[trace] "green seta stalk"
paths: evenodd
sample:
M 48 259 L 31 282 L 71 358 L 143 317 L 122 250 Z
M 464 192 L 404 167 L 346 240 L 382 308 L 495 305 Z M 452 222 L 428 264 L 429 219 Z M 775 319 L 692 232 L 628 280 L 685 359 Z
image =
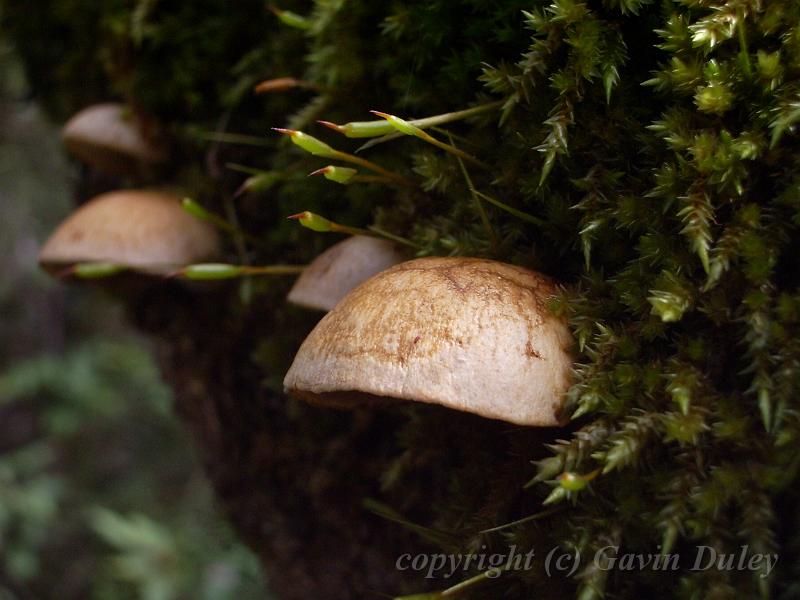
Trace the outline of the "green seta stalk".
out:
M 302 226 L 317 232 L 329 232 L 342 233 L 357 236 L 357 235 L 384 238 L 414 248 L 420 248 L 417 244 L 405 238 L 384 231 L 376 227 L 362 228 L 355 227 L 339 224 L 313 212 L 305 211 L 300 213 L 292 215 L 286 218 L 293 220 L 297 220 Z

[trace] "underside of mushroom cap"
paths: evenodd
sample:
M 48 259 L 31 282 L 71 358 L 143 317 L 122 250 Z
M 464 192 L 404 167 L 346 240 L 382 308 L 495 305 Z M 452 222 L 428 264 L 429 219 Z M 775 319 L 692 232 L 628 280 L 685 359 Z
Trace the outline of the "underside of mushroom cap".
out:
M 287 300 L 294 304 L 308 308 L 325 311 L 331 310 L 351 290 L 375 274 L 403 261 L 407 258 L 397 245 L 387 240 L 365 236 L 353 236 L 330 247 L 312 261 L 297 280 L 287 296 Z
M 561 411 L 572 373 L 571 336 L 564 322 L 548 312 L 546 304 L 556 287 L 546 276 L 518 267 L 488 260 L 464 258 L 427 258 L 404 262 L 373 277 L 355 289 L 321 320 L 301 346 L 283 384 L 288 392 L 313 403 L 337 407 L 359 406 L 394 399 L 439 404 L 450 408 L 523 425 L 554 426 L 563 423 Z
M 144 166 L 164 161 L 167 156 L 166 150 L 145 137 L 134 118 L 126 115 L 127 111 L 125 105 L 114 103 L 105 103 L 91 106 L 77 113 L 65 124 L 62 135 L 66 148 L 73 156 L 105 173 L 112 175 L 136 174 Z
M 83 205 L 58 226 L 39 252 L 39 262 L 45 267 L 62 267 L 80 263 L 110 263 L 154 274 L 165 274 L 185 264 L 214 257 L 219 251 L 219 239 L 215 230 L 208 224 L 197 219 L 182 209 L 178 197 L 165 192 L 146 190 L 122 190 L 100 195 Z

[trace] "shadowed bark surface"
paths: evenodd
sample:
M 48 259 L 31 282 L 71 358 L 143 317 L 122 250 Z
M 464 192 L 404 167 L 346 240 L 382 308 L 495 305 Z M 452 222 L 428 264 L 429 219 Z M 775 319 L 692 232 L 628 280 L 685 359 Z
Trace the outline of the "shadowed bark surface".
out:
M 132 310 L 137 323 L 158 338 L 159 359 L 165 376 L 175 390 L 178 413 L 190 428 L 200 448 L 209 477 L 224 508 L 243 540 L 259 554 L 273 588 L 281 599 L 337 599 L 370 597 L 370 592 L 394 593 L 420 588 L 416 575 L 395 569 L 396 557 L 420 547 L 419 541 L 393 523 L 372 515 L 362 508 L 362 500 L 376 495 L 381 472 L 386 463 L 396 417 L 380 413 L 338 413 L 296 404 L 260 385 L 262 378 L 250 360 L 254 334 L 271 326 L 270 319 L 255 308 L 250 316 L 237 322 L 220 317 L 229 297 L 222 291 L 200 296 L 173 285 L 150 289 Z M 216 322 L 221 330 L 207 325 Z
M 135 323 L 156 338 L 162 372 L 176 393 L 176 409 L 194 435 L 219 500 L 243 540 L 259 554 L 273 589 L 282 600 L 367 598 L 444 588 L 465 577 L 457 572 L 452 579 L 426 579 L 424 572 L 396 569 L 397 559 L 404 554 L 443 552 L 420 535 L 363 508 L 364 500 L 376 498 L 408 516 L 411 521 L 432 525 L 440 532 L 473 531 L 477 524 L 504 514 L 511 520 L 534 510 L 521 487 L 522 478 L 531 472 L 530 457 L 544 454 L 543 441 L 551 441 L 564 430 L 533 430 L 429 405 L 343 412 L 298 403 L 275 391 L 270 375 L 280 381 L 283 373 L 264 374 L 253 361 L 257 341 L 264 331 L 291 332 L 298 344 L 309 327 L 308 315 L 290 308 L 268 313 L 258 301 L 242 313 L 226 316 L 232 297 L 225 289 L 191 291 L 176 282 L 146 288 L 129 307 Z M 481 485 L 486 494 L 469 494 L 470 504 L 458 504 L 466 494 L 452 487 L 454 480 L 474 491 Z M 409 451 L 397 438 L 425 439 L 425 447 Z M 437 506 L 450 506 L 452 521 L 436 522 Z M 475 535 L 475 552 L 487 540 Z M 453 535 L 453 552 L 460 547 Z

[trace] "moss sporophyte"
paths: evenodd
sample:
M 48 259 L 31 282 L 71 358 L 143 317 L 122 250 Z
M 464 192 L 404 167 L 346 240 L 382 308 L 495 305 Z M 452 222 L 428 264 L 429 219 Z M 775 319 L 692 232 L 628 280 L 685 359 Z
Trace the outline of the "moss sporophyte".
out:
M 289 137 L 294 144 L 312 155 L 333 159 L 358 165 L 385 177 L 394 183 L 409 187 L 417 187 L 414 182 L 375 163 L 349 153 L 336 150 L 327 144 L 314 137 L 300 131 L 278 128 L 272 128 L 276 131 Z
M 309 211 L 304 212 L 286 217 L 291 220 L 297 220 L 302 226 L 317 232 L 334 232 L 357 236 L 368 236 L 381 237 L 410 247 L 417 248 L 417 244 L 409 240 L 382 230 L 372 226 L 366 229 L 339 224 L 317 214 Z
M 196 280 L 212 280 L 236 278 L 245 276 L 266 275 L 292 275 L 302 273 L 306 266 L 300 265 L 268 265 L 264 266 L 238 265 L 219 263 L 201 263 L 184 266 L 168 276 Z

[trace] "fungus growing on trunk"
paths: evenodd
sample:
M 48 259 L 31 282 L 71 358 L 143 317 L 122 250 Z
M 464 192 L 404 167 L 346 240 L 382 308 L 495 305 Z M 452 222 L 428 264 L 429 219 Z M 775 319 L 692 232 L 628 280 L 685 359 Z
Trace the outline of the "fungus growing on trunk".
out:
M 299 306 L 329 312 L 348 293 L 363 282 L 377 273 L 406 260 L 407 256 L 393 243 L 387 240 L 365 236 L 353 236 L 330 247 L 313 260 L 296 282 L 287 296 L 288 301 Z
M 211 225 L 197 219 L 182 209 L 180 198 L 166 192 L 147 190 L 125 190 L 106 193 L 96 197 L 79 208 L 57 227 L 40 251 L 39 262 L 47 270 L 56 271 L 83 263 L 107 264 L 152 274 L 166 274 L 183 265 L 214 257 L 219 249 L 218 235 Z
M 425 258 L 406 262 L 379 273 L 352 291 L 323 318 L 305 340 L 283 382 L 287 392 L 315 404 L 344 408 L 381 403 L 388 399 L 426 402 L 522 425 L 555 426 L 563 423 L 562 406 L 571 380 L 572 362 L 569 352 L 572 340 L 565 322 L 548 311 L 546 304 L 557 288 L 546 276 L 522 268 L 490 260 L 467 258 Z
M 64 126 L 62 136 L 65 146 L 70 153 L 83 162 L 109 175 L 138 175 L 152 165 L 165 161 L 167 157 L 166 149 L 146 136 L 141 125 L 125 105 L 114 103 L 103 103 L 88 107 L 75 114 Z

